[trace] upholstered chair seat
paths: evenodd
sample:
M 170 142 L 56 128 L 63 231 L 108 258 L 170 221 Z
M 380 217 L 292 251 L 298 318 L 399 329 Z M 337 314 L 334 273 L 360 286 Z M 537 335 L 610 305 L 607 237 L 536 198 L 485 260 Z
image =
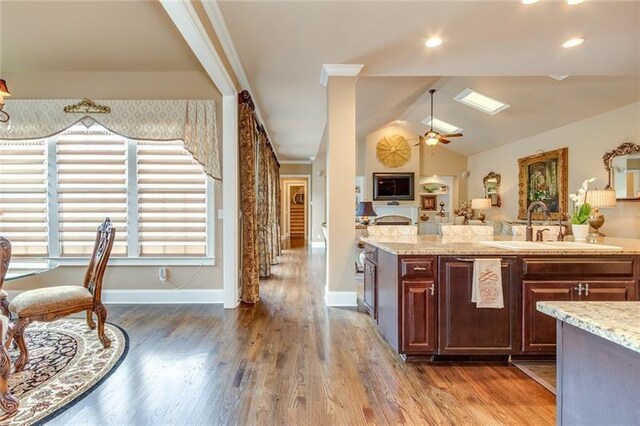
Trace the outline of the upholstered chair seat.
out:
M 67 310 L 73 308 L 85 307 L 89 309 L 93 306 L 93 296 L 87 288 L 80 286 L 67 285 L 69 286 L 61 286 L 37 289 L 24 292 L 15 297 L 11 302 L 9 307 L 10 311 L 19 316 L 30 316 Z

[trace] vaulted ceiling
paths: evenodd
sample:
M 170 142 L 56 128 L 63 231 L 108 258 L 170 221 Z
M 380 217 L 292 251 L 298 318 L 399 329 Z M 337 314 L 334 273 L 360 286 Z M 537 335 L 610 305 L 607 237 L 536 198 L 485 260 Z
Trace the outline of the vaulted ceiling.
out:
M 314 155 L 324 128 L 326 115 L 325 90 L 318 83 L 322 63 L 357 63 L 365 65 L 358 84 L 358 138 L 392 120 L 404 118 L 416 132 L 422 129 L 420 121 L 427 116 L 424 94 L 429 87 L 438 87 L 449 80 L 449 95 L 456 95 L 457 86 L 469 85 L 513 106 L 497 116 L 489 116 L 459 104 L 441 110 L 445 118 L 465 128 L 465 137 L 449 148 L 467 155 L 605 111 L 640 99 L 637 77 L 617 78 L 616 76 L 640 76 L 640 2 L 589 1 L 574 7 L 560 1 L 545 1 L 526 7 L 516 0 L 495 2 L 475 1 L 372 2 L 350 1 L 224 1 L 221 7 L 235 45 L 282 158 L 304 159 Z M 588 37 L 583 46 L 564 50 L 560 44 L 577 35 Z M 425 39 L 436 34 L 444 39 L 443 45 L 435 49 L 424 48 Z M 572 75 L 560 83 L 547 75 Z M 442 92 L 439 97 L 444 107 L 447 100 Z
M 477 1 L 257 1 L 223 1 L 219 4 L 266 125 L 282 159 L 305 160 L 316 153 L 326 121 L 325 89 L 318 82 L 323 63 L 360 63 L 365 65 L 357 87 L 358 139 L 396 119 L 415 133 L 425 131 L 420 123 L 428 114 L 426 91 L 430 88 L 442 89 L 436 94 L 437 117 L 462 127 L 466 135 L 447 148 L 468 155 L 640 100 L 640 2 L 588 0 L 579 6 L 568 6 L 565 2 L 548 0 L 528 7 L 515 0 L 493 2 Z M 24 1 L 0 0 L 0 71 L 6 73 L 73 72 L 204 72 L 199 62 L 157 0 L 87 1 Z M 452 97 L 468 86 L 513 106 L 492 117 L 453 101 Z M 560 43 L 578 34 L 588 38 L 582 46 L 563 50 Z M 433 34 L 444 38 L 443 46 L 433 49 L 424 48 L 424 41 Z M 559 83 L 547 75 L 571 75 Z

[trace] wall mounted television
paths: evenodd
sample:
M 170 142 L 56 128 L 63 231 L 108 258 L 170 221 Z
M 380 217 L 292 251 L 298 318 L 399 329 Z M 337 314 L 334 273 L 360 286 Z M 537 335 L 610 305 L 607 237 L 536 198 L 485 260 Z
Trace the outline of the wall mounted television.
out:
M 390 200 L 414 200 L 414 173 L 373 173 L 373 200 L 379 201 Z

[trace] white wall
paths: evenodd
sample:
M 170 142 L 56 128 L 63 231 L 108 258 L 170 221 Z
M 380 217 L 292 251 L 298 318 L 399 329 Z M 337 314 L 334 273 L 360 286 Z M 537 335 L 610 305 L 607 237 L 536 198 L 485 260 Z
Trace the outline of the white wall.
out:
M 482 197 L 484 193 L 482 178 L 492 170 L 502 176 L 500 191 L 502 200 L 502 207 L 489 209 L 486 213 L 488 218 L 505 216 L 516 219 L 518 208 L 518 158 L 535 154 L 539 150 L 546 151 L 568 146 L 569 193 L 575 193 L 585 179 L 592 177 L 597 178 L 592 187 L 604 188 L 609 181 L 602 160 L 604 153 L 613 149 L 624 142 L 640 143 L 640 102 L 639 102 L 502 146 L 470 157 L 468 162 L 471 174 L 468 180 L 469 198 Z M 619 201 L 616 209 L 602 209 L 606 222 L 601 230 L 608 236 L 640 238 L 640 201 Z
M 311 239 L 312 243 L 324 243 L 324 239 L 321 224 L 326 221 L 326 138 L 323 138 L 315 158 L 312 163 L 311 184 Z

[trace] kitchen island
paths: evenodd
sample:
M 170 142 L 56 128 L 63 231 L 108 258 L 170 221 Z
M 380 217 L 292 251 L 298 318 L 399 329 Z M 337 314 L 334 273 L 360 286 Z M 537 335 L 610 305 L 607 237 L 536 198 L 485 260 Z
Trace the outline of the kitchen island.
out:
M 558 350 L 557 355 L 557 402 L 558 424 L 640 424 L 640 302 L 615 303 L 611 302 L 539 302 L 538 310 L 557 319 Z
M 466 357 L 497 356 L 526 358 L 551 357 L 556 354 L 555 319 L 536 310 L 536 303 L 542 301 L 623 301 L 638 300 L 638 281 L 640 273 L 640 240 L 607 238 L 596 244 L 557 242 L 541 243 L 518 241 L 508 238 L 497 238 L 493 241 L 466 241 L 428 235 L 365 238 L 364 303 L 383 336 L 404 359 L 431 359 L 435 356 L 462 356 Z M 479 258 L 500 258 L 504 309 L 481 309 L 471 302 L 474 261 Z

